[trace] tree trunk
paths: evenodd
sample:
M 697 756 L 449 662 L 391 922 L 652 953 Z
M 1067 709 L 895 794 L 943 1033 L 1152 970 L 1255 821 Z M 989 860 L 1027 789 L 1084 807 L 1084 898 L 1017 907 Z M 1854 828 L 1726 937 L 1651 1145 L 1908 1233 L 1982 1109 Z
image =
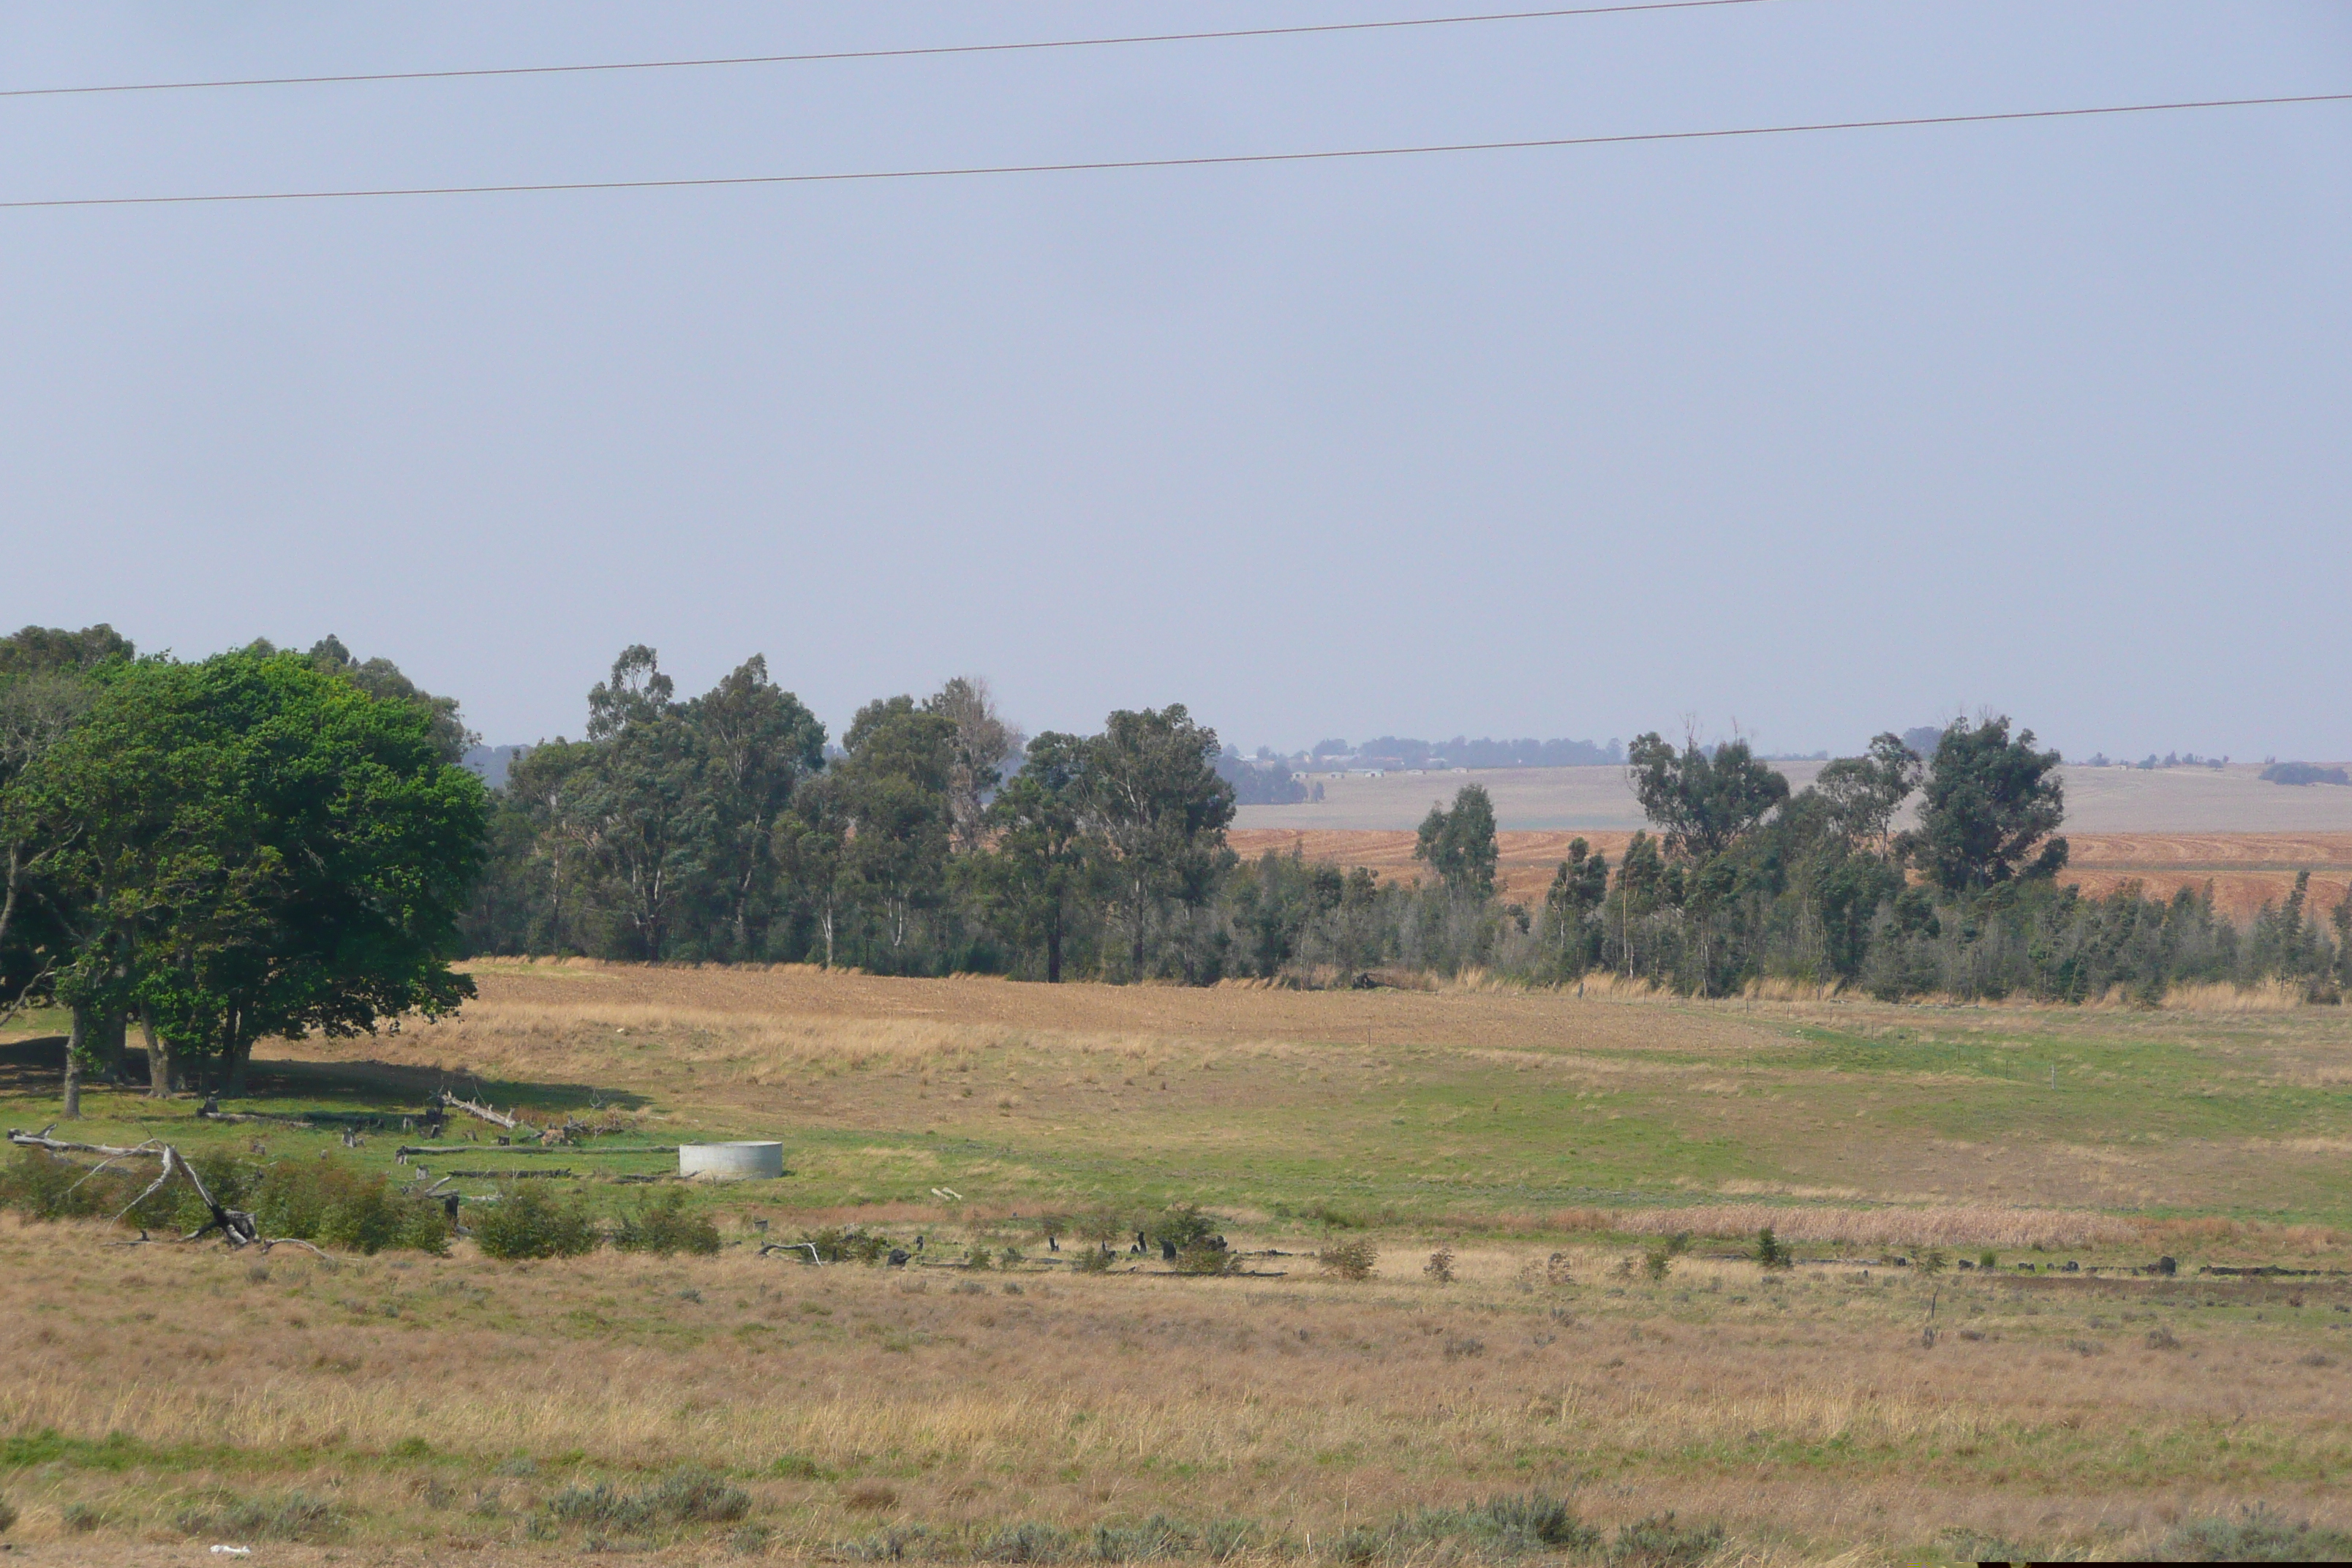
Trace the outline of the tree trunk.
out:
M 23 870 L 23 845 L 18 841 L 10 841 L 6 851 L 5 899 L 0 899 L 0 939 L 5 939 L 17 903 Z
M 89 1034 L 89 1014 L 85 1008 L 76 1005 L 72 1011 L 64 1069 L 62 1120 L 79 1120 L 81 1114 L 80 1106 L 83 1057 Z
M 118 1085 L 124 1081 L 127 1026 L 127 1017 L 120 1009 L 94 1015 L 94 1036 L 89 1047 L 89 1066 L 101 1081 Z
M 1046 932 L 1047 983 L 1059 984 L 1061 976 L 1063 931 L 1059 909 L 1049 918 Z
M 1143 978 L 1144 946 L 1145 890 L 1139 879 L 1135 885 L 1132 926 L 1132 950 L 1130 983 L 1137 982 Z
M 226 1082 L 225 1092 L 231 1097 L 241 1098 L 247 1096 L 248 1067 L 252 1044 L 240 1028 L 233 1026 L 230 1037 L 225 1044 L 224 1063 Z
M 163 1098 L 180 1091 L 182 1085 L 183 1068 L 172 1047 L 156 1030 L 152 1007 L 142 1006 L 140 1021 L 148 1055 L 150 1081 L 149 1093 L 151 1098 Z

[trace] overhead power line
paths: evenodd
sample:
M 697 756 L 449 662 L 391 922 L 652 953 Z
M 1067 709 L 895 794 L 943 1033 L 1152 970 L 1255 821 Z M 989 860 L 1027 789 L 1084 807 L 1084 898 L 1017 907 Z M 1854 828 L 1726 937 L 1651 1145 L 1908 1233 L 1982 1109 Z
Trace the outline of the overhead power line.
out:
M 2143 103 L 2045 110 L 1777 124 L 1762 126 L 1256 153 L 772 174 L 126 196 L 71 197 L 0 201 L 0 210 L 81 207 L 256 203 L 399 197 L 762 186 L 1310 163 L 1491 152 L 1722 140 L 1864 130 L 2000 123 L 2191 110 L 2352 101 L 2352 92 Z
M 643 71 L 1024 52 L 1368 32 L 1755 5 L 1766 0 L 1634 0 L 1631 3 L 1358 22 L 993 43 L 781 54 L 533 66 L 109 84 L 0 89 L 0 99 L 157 92 L 244 88 L 402 82 Z

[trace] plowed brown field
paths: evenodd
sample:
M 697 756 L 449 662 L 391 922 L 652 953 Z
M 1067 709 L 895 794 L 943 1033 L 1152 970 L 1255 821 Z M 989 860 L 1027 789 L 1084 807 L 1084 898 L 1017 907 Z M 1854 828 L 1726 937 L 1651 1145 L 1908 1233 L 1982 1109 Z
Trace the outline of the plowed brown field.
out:
M 2065 880 L 2099 895 L 2137 880 L 2150 896 L 2168 897 L 2179 888 L 2211 885 L 2217 905 L 2234 919 L 2246 920 L 2264 904 L 2284 902 L 2299 870 L 2313 872 L 2309 898 L 2315 910 L 2331 910 L 2352 887 L 2352 833 L 2218 834 L 2214 833 L 2095 833 L 2069 835 L 2073 860 Z M 1383 876 L 1410 879 L 1421 868 L 1413 858 L 1414 834 L 1402 831 L 1238 829 L 1228 835 L 1234 847 L 1244 857 L 1297 849 L 1308 859 L 1370 868 Z M 1613 861 L 1622 858 L 1631 835 L 1622 831 L 1499 833 L 1499 881 L 1507 896 L 1522 900 L 1541 899 L 1571 839 L 1580 837 Z

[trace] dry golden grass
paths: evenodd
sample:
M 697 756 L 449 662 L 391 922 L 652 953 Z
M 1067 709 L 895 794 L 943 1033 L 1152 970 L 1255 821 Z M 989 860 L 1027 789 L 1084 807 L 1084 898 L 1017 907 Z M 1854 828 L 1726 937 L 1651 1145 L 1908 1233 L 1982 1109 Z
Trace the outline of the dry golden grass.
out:
M 1616 1254 L 1484 1246 L 1459 1251 L 1455 1285 L 1427 1283 L 1410 1246 L 1384 1247 L 1381 1277 L 1353 1286 L 1305 1276 L 1223 1280 L 803 1267 L 735 1251 L 714 1260 L 496 1265 L 473 1258 L 320 1265 L 179 1248 L 113 1249 L 90 1227 L 0 1226 L 0 1346 L 19 1374 L 0 1388 L 0 1428 L 135 1440 L 128 1469 L 60 1463 L 9 1478 L 23 1539 L 69 1561 L 63 1510 L 77 1502 L 110 1521 L 88 1559 L 174 1532 L 177 1510 L 216 1485 L 253 1496 L 304 1488 L 354 1512 L 347 1556 L 496 1551 L 497 1560 L 577 1551 L 577 1538 L 533 1543 L 525 1523 L 562 1485 L 702 1463 L 739 1478 L 782 1555 L 809 1556 L 895 1521 L 958 1531 L 1027 1518 L 1071 1527 L 1168 1512 L 1196 1521 L 1245 1518 L 1294 1550 L 1353 1521 L 1533 1488 L 1565 1495 L 1604 1525 L 1666 1510 L 1725 1521 L 1746 1560 L 1885 1559 L 1919 1550 L 1953 1527 L 2121 1556 L 2145 1550 L 2171 1521 L 2261 1496 L 2326 1521 L 2352 1522 L 2344 1497 L 2347 1374 L 2332 1364 L 2349 1321 L 2340 1285 L 1944 1277 L 1842 1266 L 1770 1278 L 1746 1262 L 1685 1257 L 1663 1285 L 1622 1277 Z
M 2336 1213 L 2352 1038 L 2341 1013 L 1899 1008 L 1797 997 L 1694 1005 L 1592 983 L 1584 997 L 1474 984 L 1423 993 L 1139 988 L 572 963 L 478 965 L 482 997 L 454 1020 L 368 1041 L 275 1043 L 260 1065 L 299 1085 L 383 1084 L 391 1101 L 462 1068 L 544 1104 L 619 1101 L 656 1136 L 761 1131 L 787 1136 L 793 1180 L 699 1196 L 730 1244 L 718 1258 L 499 1264 L 479 1258 L 256 1260 L 76 1225 L 0 1225 L 0 1439 L 60 1433 L 0 1475 L 24 1538 L 50 1562 L 187 1561 L 182 1510 L 217 1488 L 264 1500 L 303 1489 L 351 1510 L 343 1561 L 525 1562 L 577 1554 L 586 1535 L 547 1526 L 550 1499 L 575 1482 L 640 1486 L 684 1463 L 715 1467 L 750 1492 L 772 1556 L 819 1559 L 845 1541 L 921 1523 L 953 1552 L 1007 1522 L 1251 1521 L 1264 1559 L 1327 1558 L 1337 1531 L 1415 1509 L 1539 1489 L 1607 1527 L 1664 1510 L 1727 1526 L 1723 1563 L 1917 1561 L 1970 1531 L 2048 1552 L 2142 1556 L 2177 1522 L 2257 1502 L 2351 1526 L 2352 1292 L 2341 1276 L 2250 1280 L 2194 1274 L 2202 1262 L 2343 1268 L 2352 1237 L 2294 1215 Z M 1078 1209 L 1107 1191 L 1136 1203 L 1202 1195 L 1264 1277 L 1200 1280 L 1149 1269 L 1089 1278 L 1038 1261 L 1039 1232 L 1007 1216 Z M 1015 1272 L 807 1267 L 751 1252 L 753 1217 L 781 1235 L 848 1220 L 929 1241 L 928 1258 L 1015 1239 L 1034 1260 Z M 1338 1234 L 1374 1240 L 1381 1271 L 1360 1285 L 1318 1279 L 1305 1256 Z M 1929 1247 L 2002 1265 L 1930 1279 L 1883 1259 Z M 1310 1198 L 1396 1215 L 1337 1233 L 1297 1217 Z M 1747 1256 L 1764 1224 L 1813 1260 L 1771 1275 Z M 725 1530 L 698 1530 L 663 1547 L 667 1561 L 706 1562 L 727 1550 Z M 1686 1229 L 1699 1239 L 1653 1283 L 1638 1249 Z M 94 1117 L 180 1117 L 188 1110 L 94 1093 Z M 1441 1240 L 1454 1251 L 1455 1284 L 1420 1272 Z M 2125 1272 L 2162 1252 L 2184 1261 L 2173 1279 Z M 268 1556 L 310 1562 L 328 1547 L 277 1543 Z M 2017 1274 L 2076 1258 L 2099 1274 Z M 29 1077 L 0 1086 L 42 1119 Z

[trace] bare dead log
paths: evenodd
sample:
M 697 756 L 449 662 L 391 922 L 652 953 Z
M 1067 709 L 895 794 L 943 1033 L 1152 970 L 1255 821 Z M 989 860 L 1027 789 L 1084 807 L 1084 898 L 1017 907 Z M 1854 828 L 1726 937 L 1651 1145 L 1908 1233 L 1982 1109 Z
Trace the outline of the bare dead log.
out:
M 117 1158 L 133 1156 L 160 1157 L 169 1146 L 153 1140 L 131 1148 L 58 1140 L 48 1136 L 55 1123 L 38 1131 L 30 1133 L 16 1129 L 7 1130 L 7 1142 L 16 1146 L 40 1148 L 52 1153 L 87 1153 Z
M 804 1249 L 812 1265 L 822 1266 L 823 1260 L 814 1243 L 803 1241 L 795 1243 L 772 1242 L 761 1242 L 757 1255 L 763 1258 L 772 1253 L 795 1253 Z
M 439 1103 L 450 1109 L 461 1110 L 482 1121 L 506 1129 L 510 1131 L 521 1130 L 522 1124 L 517 1116 L 499 1111 L 487 1104 L 461 1098 L 445 1089 L 440 1091 Z
M 103 1156 L 103 1162 L 130 1157 L 158 1157 L 162 1163 L 158 1176 L 114 1217 L 119 1222 L 166 1184 L 175 1173 L 184 1176 L 211 1215 L 207 1223 L 183 1238 L 195 1241 L 217 1230 L 233 1248 L 260 1241 L 257 1223 L 250 1213 L 228 1208 L 215 1199 L 194 1169 L 173 1144 L 153 1142 L 131 1148 L 55 1140 L 46 1128 L 37 1134 L 10 1129 L 7 1142 L 19 1147 L 37 1147 L 52 1153 L 87 1153 Z
M 660 1146 L 632 1145 L 604 1148 L 516 1145 L 506 1148 L 503 1152 L 518 1155 L 565 1153 L 598 1155 L 656 1154 L 675 1153 L 679 1151 L 677 1145 Z M 395 1149 L 396 1157 L 461 1154 L 477 1155 L 486 1151 L 480 1144 L 403 1144 Z

